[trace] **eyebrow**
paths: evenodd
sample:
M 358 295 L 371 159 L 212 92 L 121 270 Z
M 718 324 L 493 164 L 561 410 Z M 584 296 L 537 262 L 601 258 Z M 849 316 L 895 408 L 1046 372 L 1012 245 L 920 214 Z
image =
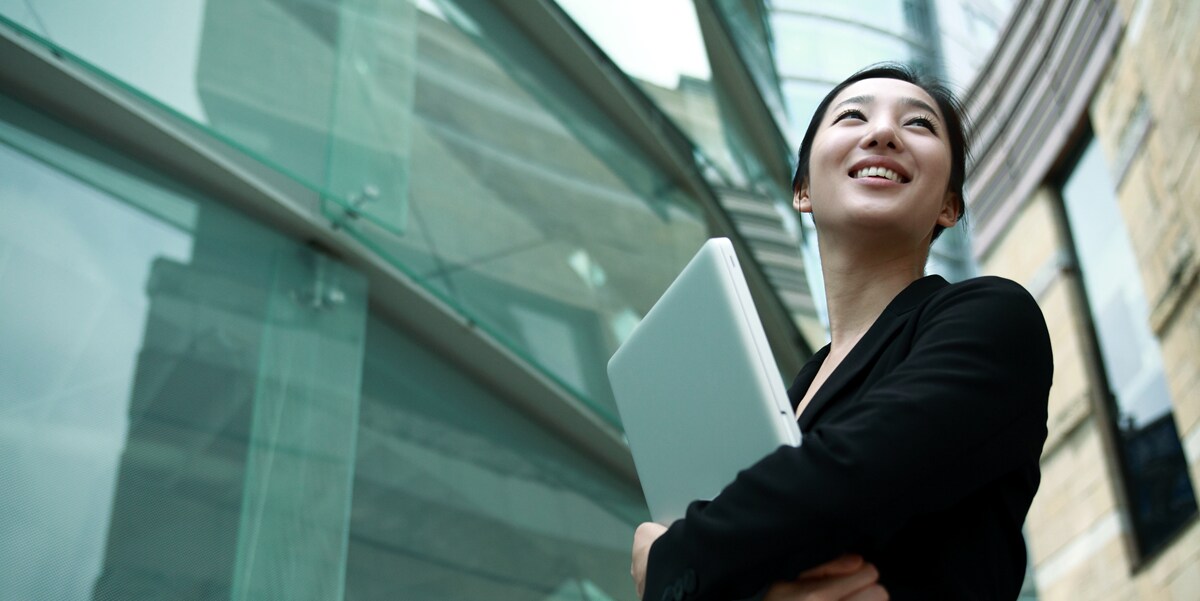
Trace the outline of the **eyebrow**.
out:
M 935 116 L 940 113 L 927 103 L 917 98 L 911 97 L 902 97 L 901 104 L 918 108 L 929 112 Z M 876 96 L 870 95 L 861 95 L 849 98 L 839 103 L 834 107 L 835 109 L 847 104 L 870 104 L 874 102 Z

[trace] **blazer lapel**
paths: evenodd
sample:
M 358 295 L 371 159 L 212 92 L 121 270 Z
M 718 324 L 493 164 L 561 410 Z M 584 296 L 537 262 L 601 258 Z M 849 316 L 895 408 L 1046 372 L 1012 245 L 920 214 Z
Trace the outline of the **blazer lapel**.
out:
M 822 385 L 797 421 L 800 430 L 805 433 L 833 400 L 841 397 L 840 392 L 864 369 L 874 363 L 876 358 L 905 322 L 904 315 L 919 305 L 933 293 L 949 284 L 938 275 L 931 275 L 915 281 L 898 294 L 889 304 L 880 316 Z M 816 359 L 824 360 L 828 353 L 827 346 L 801 371 L 802 376 L 812 364 L 811 374 L 807 374 L 807 380 L 810 385 L 820 364 Z M 798 394 L 802 397 L 807 390 L 806 385 Z M 798 376 L 797 383 L 801 381 Z

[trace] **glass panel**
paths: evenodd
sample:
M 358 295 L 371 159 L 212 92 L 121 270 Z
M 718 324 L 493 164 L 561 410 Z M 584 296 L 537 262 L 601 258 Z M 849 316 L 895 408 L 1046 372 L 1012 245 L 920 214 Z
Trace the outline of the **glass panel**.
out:
M 0 0 L 4 21 L 143 98 L 161 106 L 341 206 L 378 221 L 381 226 L 401 232 L 405 227 L 413 73 L 412 3 L 375 0 L 185 0 L 163 3 L 90 2 L 66 3 L 49 0 Z
M 416 20 L 415 4 L 407 0 L 342 0 L 339 6 L 337 62 L 332 104 L 332 124 L 326 186 L 335 195 L 323 207 L 336 223 L 348 211 L 353 215 L 365 213 L 379 225 L 398 234 L 403 234 L 408 222 L 408 191 L 412 128 L 411 117 L 415 86 Z
M 342 599 L 351 491 L 354 469 L 366 312 L 366 282 L 362 277 L 330 259 L 306 250 L 276 252 L 254 395 L 231 600 L 334 601 Z
M 754 80 L 764 101 L 777 120 L 781 129 L 785 123 L 785 116 L 779 78 L 775 69 L 772 35 L 767 18 L 760 0 L 749 2 L 742 0 L 718 0 L 714 5 L 727 25 L 744 63 Z
M 1140 550 L 1149 554 L 1196 513 L 1196 504 L 1186 462 L 1175 426 L 1158 344 L 1149 327 L 1149 312 L 1132 245 L 1122 219 L 1107 168 L 1097 143 L 1092 139 L 1063 187 L 1062 194 L 1104 363 L 1112 393 L 1131 508 Z
M 627 318 L 644 314 L 709 234 L 698 204 L 657 171 L 636 146 L 614 129 L 602 110 L 498 12 L 485 3 L 421 3 L 417 15 L 417 74 L 412 125 L 412 163 L 408 225 L 401 237 L 364 220 L 347 220 L 345 228 L 473 320 L 589 403 L 602 417 L 616 423 L 604 365 L 624 335 Z
M 821 100 L 836 84 L 822 82 L 816 83 L 805 81 L 785 80 L 783 87 L 784 96 L 791 122 L 791 127 L 788 133 L 793 148 L 798 149 L 815 111 Z
M 614 127 L 610 119 L 560 68 L 489 3 L 422 0 L 195 0 L 142 6 L 116 2 L 64 3 L 47 0 L 0 0 L 3 19 L 60 53 L 240 149 L 319 194 L 325 215 L 571 390 L 603 418 L 617 423 L 603 367 L 630 326 L 650 307 L 710 232 L 700 207 Z
M 616 423 L 604 363 L 630 327 L 648 309 L 709 234 L 701 208 L 612 126 L 606 115 L 558 66 L 487 2 L 351 0 L 187 0 L 163 7 L 94 2 L 68 7 L 52 0 L 0 0 L 1 12 L 58 52 L 237 147 L 319 194 L 324 214 L 572 391 L 607 420 Z
M 708 177 L 721 184 L 744 187 L 759 174 L 744 170 L 743 163 L 753 157 L 740 155 L 727 138 L 737 134 L 728 112 L 723 114 L 708 59 L 707 53 L 694 6 L 690 0 L 664 0 L 648 3 L 637 0 L 612 0 L 600 3 L 589 0 L 559 0 L 559 4 L 588 34 L 692 140 L 703 151 L 702 166 Z
M 288 598 L 338 599 L 342 585 L 366 303 L 364 280 L 307 249 L 139 167 L 106 147 L 87 140 L 0 96 L 0 240 L 0 415 L 0 479 L 13 484 L 0 491 L 0 540 L 24 542 L 0 549 L 0 579 L 11 598 L 81 600 L 170 599 L 229 600 L 236 588 L 257 599 L 264 585 Z M 309 586 L 315 596 L 276 584 L 275 577 Z M 325 296 L 308 294 L 320 284 Z M 328 299 L 315 308 L 312 298 Z
M 638 488 L 616 478 L 514 410 L 459 371 L 383 321 L 369 319 L 360 434 L 346 588 L 347 599 L 436 599 L 440 601 L 606 600 L 630 598 L 632 587 L 628 579 L 629 543 L 636 524 L 649 518 Z
M 840 0 L 836 2 L 830 2 L 826 0 L 769 0 L 773 9 L 777 12 L 791 11 L 808 15 L 820 15 L 867 24 L 902 36 L 910 31 L 905 5 L 913 0 Z
M 8 146 L 20 132 L 0 123 L 0 271 L 0 400 L 0 481 L 7 483 L 0 491 L 0 576 L 5 599 L 91 600 L 93 587 L 103 570 L 118 473 L 130 423 L 128 413 L 150 301 L 144 292 L 157 261 L 187 263 L 192 255 L 193 235 L 78 179 L 69 177 Z
M 883 61 L 907 62 L 919 58 L 920 54 L 911 45 L 900 38 L 871 30 L 859 25 L 820 18 L 802 17 L 777 12 L 771 21 L 776 34 L 777 63 L 781 74 L 785 79 L 790 77 L 821 80 L 831 82 L 830 86 L 868 65 Z

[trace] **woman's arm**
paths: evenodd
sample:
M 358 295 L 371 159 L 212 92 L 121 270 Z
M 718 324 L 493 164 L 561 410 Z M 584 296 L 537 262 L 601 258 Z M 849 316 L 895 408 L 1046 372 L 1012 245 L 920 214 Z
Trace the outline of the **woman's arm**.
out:
M 857 555 L 845 555 L 832 561 L 799 574 L 795 580 L 776 582 L 766 592 L 761 601 L 885 601 L 889 598 L 885 589 L 878 582 L 879 574 L 875 567 Z M 640 600 L 643 596 L 645 570 L 649 548 L 667 529 L 658 523 L 648 522 L 640 525 L 635 532 L 631 573 Z
M 645 598 L 654 601 L 682 587 L 682 599 L 723 599 L 749 596 L 771 583 L 849 552 L 878 547 L 917 513 L 950 508 L 981 487 L 1023 465 L 1036 465 L 1045 436 L 1046 402 L 1051 373 L 1049 338 L 1038 306 L 1023 288 L 1006 280 L 987 278 L 965 283 L 937 295 L 920 309 L 918 330 L 906 359 L 853 401 L 853 411 L 817 423 L 798 448 L 783 447 L 741 473 L 714 501 L 692 503 L 684 520 L 678 521 L 649 547 Z

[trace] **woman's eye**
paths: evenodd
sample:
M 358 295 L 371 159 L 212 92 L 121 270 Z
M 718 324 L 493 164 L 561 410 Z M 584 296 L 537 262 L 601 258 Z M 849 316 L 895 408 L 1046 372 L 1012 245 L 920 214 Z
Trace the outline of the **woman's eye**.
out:
M 865 121 L 865 115 L 860 111 L 856 109 L 848 109 L 838 114 L 838 116 L 834 119 L 834 123 L 836 123 L 846 119 L 853 119 Z
M 934 133 L 937 132 L 936 126 L 932 120 L 926 117 L 917 117 L 910 120 L 908 124 L 923 127 Z

